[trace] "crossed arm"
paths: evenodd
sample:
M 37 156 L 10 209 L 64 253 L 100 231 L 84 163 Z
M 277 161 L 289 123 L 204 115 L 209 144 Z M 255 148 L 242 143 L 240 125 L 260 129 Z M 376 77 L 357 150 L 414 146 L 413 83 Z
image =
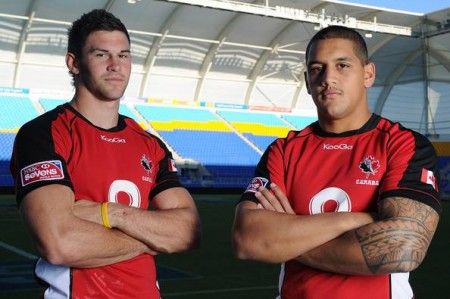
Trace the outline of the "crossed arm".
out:
M 292 209 L 288 201 L 279 188 L 273 185 L 272 189 L 277 191 L 280 195 L 277 199 L 271 192 L 264 188 L 257 192 L 256 196 L 261 203 L 257 204 L 251 201 L 244 201 L 237 205 L 232 237 L 233 249 L 238 258 L 256 260 L 273 263 L 278 263 L 293 259 L 339 236 L 343 233 L 374 221 L 369 213 L 327 213 L 308 216 L 296 215 Z
M 71 189 L 65 186 L 55 184 L 41 187 L 32 191 L 26 195 L 21 205 L 21 212 L 42 257 L 51 263 L 84 268 L 101 266 L 127 260 L 143 253 L 155 255 L 160 252 L 172 252 L 184 250 L 195 246 L 199 236 L 199 219 L 195 205 L 189 193 L 183 188 L 171 188 L 160 193 L 153 199 L 155 211 L 148 211 L 117 204 L 110 204 L 109 216 L 113 229 L 104 228 L 101 224 L 100 209 L 99 204 L 93 202 L 83 201 L 75 203 L 74 195 Z
M 408 272 L 417 268 L 423 261 L 437 226 L 439 217 L 436 211 L 427 205 L 407 198 L 397 197 L 389 197 L 380 202 L 379 211 L 379 220 L 375 222 L 347 232 L 299 257 L 298 261 L 309 266 L 326 271 L 348 274 L 359 274 L 363 275 L 392 273 L 397 272 Z
M 278 187 L 273 185 L 271 188 L 273 193 L 263 188 L 256 195 L 260 203 L 244 202 L 237 207 L 233 236 L 235 251 L 239 257 L 271 262 L 283 262 L 293 259 L 317 269 L 344 274 L 376 274 L 409 271 L 416 268 L 422 261 L 435 231 L 439 217 L 437 213 L 427 205 L 405 198 L 387 198 L 380 202 L 378 220 L 372 219 L 368 213 L 328 213 L 308 216 L 294 215 L 287 199 Z

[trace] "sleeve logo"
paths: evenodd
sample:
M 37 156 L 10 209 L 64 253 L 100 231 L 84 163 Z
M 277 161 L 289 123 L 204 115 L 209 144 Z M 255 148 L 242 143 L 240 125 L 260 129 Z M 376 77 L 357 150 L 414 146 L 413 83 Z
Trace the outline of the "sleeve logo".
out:
M 62 169 L 62 165 L 61 161 L 57 160 L 51 160 L 49 161 L 45 161 L 32 164 L 21 169 L 20 173 L 22 186 L 25 186 L 32 183 L 40 181 L 55 180 L 59 180 L 64 178 L 64 174 Z
M 244 191 L 246 192 L 250 192 L 254 193 L 258 191 L 258 190 L 261 186 L 265 187 L 268 184 L 269 180 L 263 177 L 254 177 L 247 187 L 248 188 Z

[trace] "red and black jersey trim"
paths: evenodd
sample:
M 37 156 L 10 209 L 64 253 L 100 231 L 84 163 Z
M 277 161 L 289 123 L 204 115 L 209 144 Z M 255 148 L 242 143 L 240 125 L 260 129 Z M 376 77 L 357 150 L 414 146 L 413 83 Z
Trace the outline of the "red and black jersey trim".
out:
M 21 127 L 15 138 L 13 155 L 10 167 L 15 182 L 16 192 L 16 201 L 19 206 L 24 196 L 33 190 L 43 186 L 55 183 L 65 185 L 73 189 L 73 188 L 64 159 L 55 153 L 54 147 L 54 143 L 52 139 L 51 126 L 52 124 L 64 110 L 60 106 L 48 112 L 47 112 L 25 124 Z M 47 161 L 49 160 L 60 160 L 62 163 L 64 179 L 56 181 L 39 181 L 26 186 L 21 186 L 20 173 L 21 169 L 37 161 Z M 29 147 L 32 143 L 33 148 Z
M 398 184 L 398 189 L 384 192 L 380 195 L 380 200 L 389 197 L 403 197 L 412 199 L 428 205 L 437 211 L 439 214 L 442 213 L 442 208 L 439 189 L 440 175 L 438 167 L 437 158 L 434 148 L 426 137 L 412 130 L 405 128 L 399 124 L 399 129 L 410 132 L 414 138 L 415 146 L 414 152 L 403 175 Z M 435 177 L 435 186 L 421 181 L 422 170 L 427 170 L 432 171 Z

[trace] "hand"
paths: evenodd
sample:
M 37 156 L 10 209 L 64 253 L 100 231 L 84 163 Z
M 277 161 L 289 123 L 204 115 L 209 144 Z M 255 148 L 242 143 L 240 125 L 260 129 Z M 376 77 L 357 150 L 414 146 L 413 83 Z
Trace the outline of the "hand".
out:
M 281 190 L 276 184 L 272 183 L 270 184 L 271 191 L 263 187 L 259 188 L 255 195 L 259 202 L 258 207 L 268 210 L 285 213 L 291 214 L 295 214 L 287 198 Z

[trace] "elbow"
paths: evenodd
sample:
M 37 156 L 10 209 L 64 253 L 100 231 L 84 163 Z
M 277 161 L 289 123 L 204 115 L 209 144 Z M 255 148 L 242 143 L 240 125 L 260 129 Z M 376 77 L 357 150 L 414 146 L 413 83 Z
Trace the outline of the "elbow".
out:
M 42 258 L 52 264 L 57 265 L 72 266 L 84 258 L 80 255 L 81 251 L 79 246 L 74 241 L 74 236 L 70 232 L 70 230 L 60 229 L 41 237 L 38 242 L 37 248 Z
M 414 250 L 409 249 L 402 252 L 402 256 L 404 257 L 408 257 L 409 255 L 409 258 L 404 258 L 404 260 L 400 260 L 396 269 L 392 269 L 396 272 L 410 272 L 415 270 L 419 267 L 423 260 L 425 255 L 424 253 L 421 253 Z
M 201 230 L 202 232 L 200 220 L 197 214 L 195 216 L 191 216 L 190 219 L 186 220 L 187 225 L 185 225 L 186 229 L 179 238 L 180 241 L 179 248 L 176 248 L 172 251 L 175 252 L 186 251 L 198 248 L 200 246 L 201 236 Z
M 52 264 L 57 265 L 63 265 L 68 266 L 72 265 L 76 257 L 75 253 L 71 247 L 70 249 L 70 244 L 64 244 L 64 241 L 57 240 L 53 242 L 47 242 L 46 245 L 37 247 L 42 258 Z
M 417 240 L 412 240 L 412 243 L 404 244 L 401 249 L 401 254 L 400 256 L 404 257 L 405 263 L 400 263 L 399 272 L 410 272 L 416 270 L 422 263 L 427 253 L 428 248 L 430 243 L 424 240 L 420 246 L 418 246 L 419 240 L 415 239 Z
M 167 253 L 171 253 L 182 252 L 191 250 L 196 249 L 200 246 L 201 236 L 201 231 L 200 226 L 197 227 L 197 226 L 187 230 L 184 235 L 178 238 L 179 242 L 178 242 L 171 247 L 167 248 Z
M 393 251 L 390 253 L 396 256 L 391 263 L 392 267 L 385 272 L 392 273 L 403 273 L 410 272 L 415 270 L 419 267 L 423 260 L 426 254 L 426 249 L 425 251 L 419 250 L 414 246 L 410 244 L 406 244 L 398 249 Z
M 195 224 L 191 230 L 190 231 L 190 236 L 186 241 L 186 250 L 190 250 L 199 248 L 201 240 L 202 232 L 201 224 L 199 220 L 197 220 Z
M 279 263 L 283 261 L 277 259 L 275 255 L 271 254 L 274 251 L 271 245 L 263 240 L 255 240 L 239 232 L 234 232 L 232 238 L 232 248 L 234 256 L 238 259 L 243 260 L 251 260 L 269 263 Z
M 173 236 L 172 242 L 168 242 L 164 248 L 160 248 L 159 252 L 170 254 L 180 252 L 196 249 L 200 246 L 201 236 L 201 225 L 198 217 L 186 221 L 183 229 L 178 229 Z
M 232 238 L 232 248 L 234 256 L 238 259 L 245 260 L 251 259 L 253 255 L 250 246 L 248 246 L 244 236 L 240 233 L 238 232 L 234 232 Z

